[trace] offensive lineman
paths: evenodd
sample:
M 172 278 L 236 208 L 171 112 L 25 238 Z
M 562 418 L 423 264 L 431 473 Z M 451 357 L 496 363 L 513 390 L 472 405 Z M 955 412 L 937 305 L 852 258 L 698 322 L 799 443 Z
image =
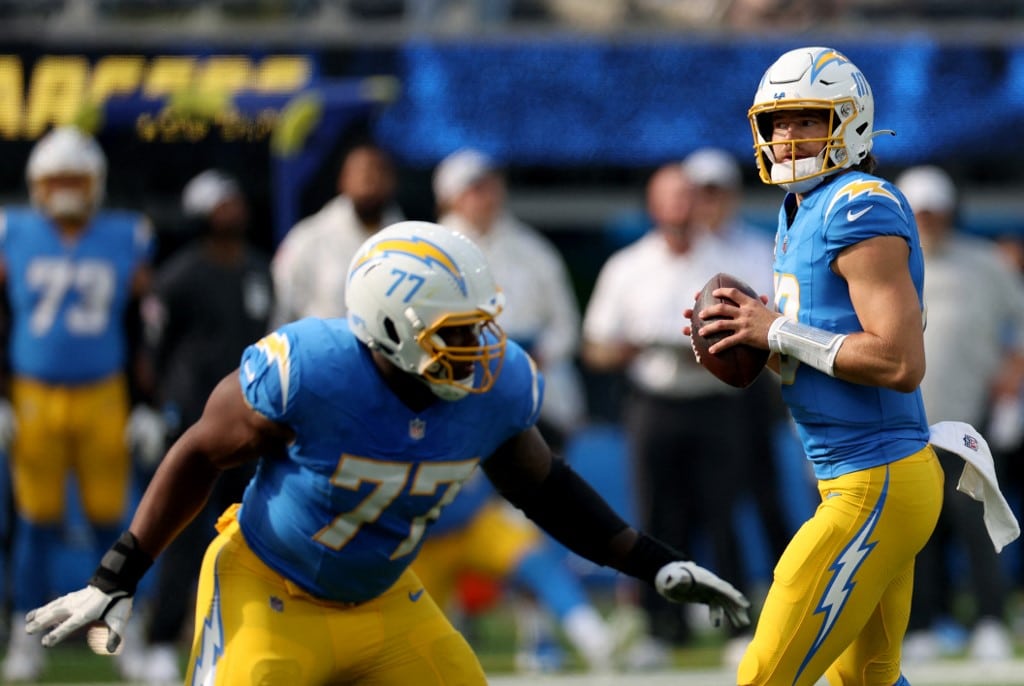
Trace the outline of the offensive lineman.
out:
M 154 558 L 201 507 L 221 469 L 248 460 L 261 460 L 240 506 L 225 512 L 201 573 L 188 683 L 209 685 L 266 684 L 485 684 L 479 662 L 409 569 L 428 527 L 479 464 L 501 493 L 572 550 L 654 584 L 669 600 L 702 602 L 739 625 L 747 623 L 747 599 L 726 582 L 627 525 L 562 461 L 556 461 L 534 426 L 543 396 L 542 380 L 528 356 L 502 332 L 496 321 L 503 300 L 481 251 L 465 237 L 432 223 L 400 222 L 368 238 L 353 259 L 346 290 L 348 319 L 303 319 L 275 331 L 244 351 L 239 371 L 224 378 L 211 395 L 202 417 L 171 447 L 146 492 L 130 526 L 103 558 L 89 585 L 28 614 L 28 632 L 46 632 L 42 642 L 49 647 L 100 618 L 109 628 L 106 650 L 115 650 L 129 618 L 135 586 Z

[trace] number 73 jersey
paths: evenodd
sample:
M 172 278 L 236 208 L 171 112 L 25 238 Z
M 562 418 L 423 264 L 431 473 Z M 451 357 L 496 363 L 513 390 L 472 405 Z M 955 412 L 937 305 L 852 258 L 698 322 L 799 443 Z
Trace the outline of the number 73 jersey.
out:
M 126 364 L 126 342 L 123 321 L 135 271 L 150 260 L 155 245 L 150 224 L 141 214 L 124 211 L 103 211 L 96 214 L 80 235 L 70 240 L 61 237 L 56 227 L 42 213 L 30 208 L 9 208 L 0 215 L 0 251 L 6 272 L 6 287 L 12 311 L 10 357 L 13 373 L 53 384 L 78 384 L 98 380 L 123 370 Z
M 340 602 L 360 602 L 372 599 L 390 587 L 413 560 L 428 529 L 479 464 L 504 442 L 535 424 L 543 396 L 543 382 L 530 357 L 511 341 L 507 344 L 504 363 L 493 389 L 452 402 L 440 401 L 417 413 L 409 408 L 385 385 L 367 349 L 350 330 L 346 320 L 308 318 L 285 326 L 244 350 L 239 372 L 244 398 L 258 412 L 293 429 L 295 438 L 280 455 L 264 455 L 243 499 L 238 522 L 249 546 L 267 565 L 315 597 Z

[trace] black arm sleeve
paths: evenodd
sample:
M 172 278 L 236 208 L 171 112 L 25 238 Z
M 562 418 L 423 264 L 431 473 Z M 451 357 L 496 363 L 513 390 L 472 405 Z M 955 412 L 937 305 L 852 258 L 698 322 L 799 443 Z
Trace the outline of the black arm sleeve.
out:
M 612 509 L 596 491 L 563 460 L 555 459 L 547 476 L 538 488 L 511 492 L 503 491 L 502 495 L 554 538 L 574 552 L 598 564 L 610 566 L 632 576 L 652 583 L 659 569 L 670 561 L 686 559 L 683 555 L 660 542 L 641 533 L 636 535 L 636 541 L 624 555 L 614 551 L 613 540 L 630 527 Z

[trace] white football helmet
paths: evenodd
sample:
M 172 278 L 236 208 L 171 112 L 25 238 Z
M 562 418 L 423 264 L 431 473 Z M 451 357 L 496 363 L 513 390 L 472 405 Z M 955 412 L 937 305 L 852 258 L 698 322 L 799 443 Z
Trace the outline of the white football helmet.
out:
M 95 139 L 73 126 L 63 126 L 51 130 L 36 143 L 30 154 L 26 169 L 26 176 L 33 203 L 48 215 L 55 217 L 88 217 L 101 205 L 104 193 L 106 170 L 106 157 Z M 59 176 L 81 176 L 90 178 L 89 190 L 84 195 L 65 189 L 59 189 L 51 193 L 45 193 L 40 183 L 44 179 Z
M 383 229 L 364 242 L 353 258 L 349 270 L 345 297 L 350 325 L 356 336 L 373 350 L 377 350 L 399 368 L 424 380 L 435 394 L 446 400 L 457 400 L 471 393 L 484 393 L 493 386 L 503 361 L 507 337 L 495 320 L 504 306 L 504 296 L 496 285 L 486 258 L 476 245 L 463 235 L 433 223 L 416 221 L 403 221 Z M 468 327 L 476 333 L 477 345 L 457 347 L 446 343 L 440 332 L 445 327 Z
M 874 108 L 873 96 L 867 80 L 857 67 L 838 51 L 824 47 L 807 47 L 786 52 L 770 66 L 761 79 L 748 114 L 754 140 L 755 156 L 761 180 L 766 184 L 779 185 L 792 192 L 804 192 L 815 187 L 828 175 L 857 164 L 866 158 L 872 147 Z M 785 141 L 794 146 L 793 163 L 776 165 L 772 149 L 772 113 L 782 110 L 799 110 L 818 109 L 828 111 L 829 133 L 828 138 Z M 796 160 L 795 145 L 809 142 L 822 142 L 826 146 L 816 158 Z

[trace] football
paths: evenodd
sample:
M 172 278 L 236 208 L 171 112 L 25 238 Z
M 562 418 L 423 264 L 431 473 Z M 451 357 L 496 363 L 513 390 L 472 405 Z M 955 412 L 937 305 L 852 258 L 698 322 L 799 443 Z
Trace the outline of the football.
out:
M 755 290 L 740 279 L 725 273 L 718 273 L 705 284 L 694 303 L 691 324 L 693 345 L 700 358 L 700 364 L 722 381 L 737 388 L 745 388 L 753 382 L 767 363 L 770 353 L 767 349 L 761 349 L 743 344 L 732 347 L 715 356 L 709 352 L 709 347 L 726 336 L 719 334 L 704 338 L 697 333 L 705 322 L 699 318 L 699 312 L 711 305 L 721 302 L 736 304 L 726 298 L 719 298 L 712 295 L 713 291 L 719 288 L 734 287 L 755 298 L 759 297 Z

